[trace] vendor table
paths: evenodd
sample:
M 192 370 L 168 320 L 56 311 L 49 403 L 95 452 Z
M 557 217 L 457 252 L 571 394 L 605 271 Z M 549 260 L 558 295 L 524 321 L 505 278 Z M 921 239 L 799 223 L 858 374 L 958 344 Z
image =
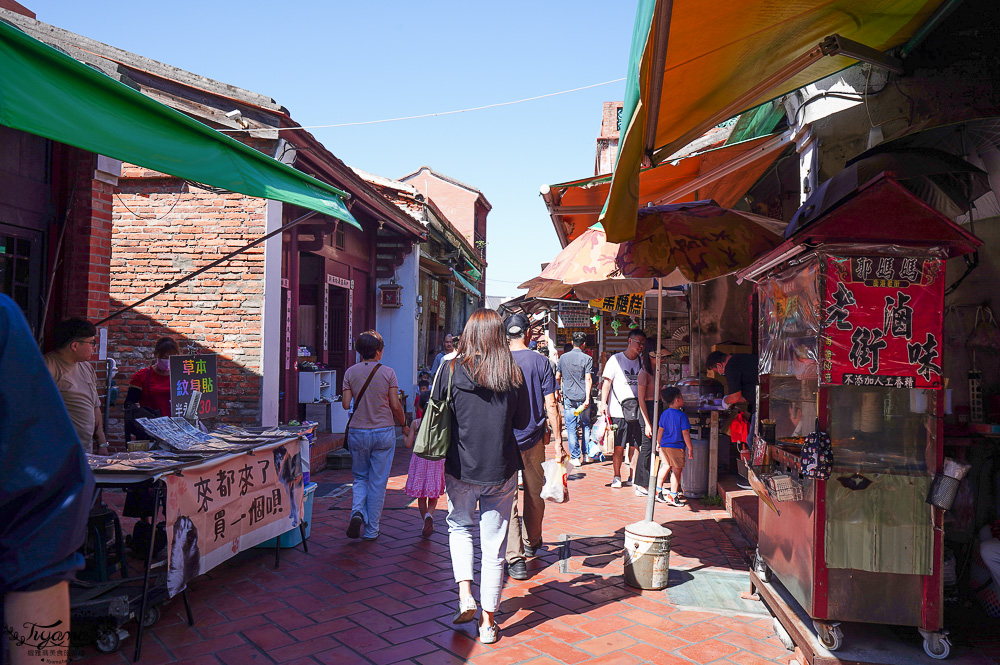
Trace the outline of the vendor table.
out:
M 211 453 L 171 464 L 165 468 L 145 468 L 125 469 L 128 460 L 112 469 L 93 468 L 97 489 L 130 489 L 148 483 L 153 491 L 153 533 L 162 502 L 165 508 L 168 541 L 167 545 L 168 595 L 182 594 L 189 624 L 193 626 L 193 618 L 186 592 L 187 582 L 236 554 L 297 527 L 302 535 L 303 548 L 307 551 L 303 513 L 303 487 L 298 435 L 268 440 L 228 453 Z M 151 534 L 143 578 L 134 661 L 140 658 L 156 537 Z M 275 546 L 275 567 L 279 564 L 280 546 Z

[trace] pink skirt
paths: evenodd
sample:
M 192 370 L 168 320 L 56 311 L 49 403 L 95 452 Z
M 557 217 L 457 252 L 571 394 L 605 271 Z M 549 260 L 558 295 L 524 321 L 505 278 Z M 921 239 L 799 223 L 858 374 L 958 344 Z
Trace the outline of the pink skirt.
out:
M 417 498 L 439 498 L 445 491 L 444 466 L 445 460 L 430 461 L 411 453 L 408 475 L 405 487 L 405 493 L 409 496 Z

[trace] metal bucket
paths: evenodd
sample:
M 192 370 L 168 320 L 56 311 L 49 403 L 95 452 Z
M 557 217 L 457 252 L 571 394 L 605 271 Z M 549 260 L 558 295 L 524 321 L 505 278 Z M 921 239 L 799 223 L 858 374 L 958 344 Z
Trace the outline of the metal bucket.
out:
M 657 524 L 661 535 L 651 535 L 634 531 L 633 528 L 640 525 L 631 525 L 625 529 L 624 565 L 624 581 L 631 587 L 646 590 L 661 590 L 668 586 L 670 540 L 673 532 Z

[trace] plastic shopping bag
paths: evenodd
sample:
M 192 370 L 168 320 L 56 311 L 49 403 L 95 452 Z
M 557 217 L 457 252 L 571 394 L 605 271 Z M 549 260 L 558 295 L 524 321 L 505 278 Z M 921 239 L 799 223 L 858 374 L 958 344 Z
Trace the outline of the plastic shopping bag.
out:
M 592 437 L 588 442 L 588 448 L 586 452 L 587 456 L 596 461 L 603 461 L 604 454 L 600 443 Z
M 591 433 L 591 441 L 602 442 L 606 429 L 610 427 L 610 421 L 606 414 L 598 417 L 597 420 L 593 426 Z
M 567 472 L 566 466 L 563 459 L 558 460 L 552 459 L 542 463 L 542 467 L 544 474 L 544 485 L 540 492 L 540 496 L 542 499 L 556 503 L 563 503 L 568 502 L 569 498 Z

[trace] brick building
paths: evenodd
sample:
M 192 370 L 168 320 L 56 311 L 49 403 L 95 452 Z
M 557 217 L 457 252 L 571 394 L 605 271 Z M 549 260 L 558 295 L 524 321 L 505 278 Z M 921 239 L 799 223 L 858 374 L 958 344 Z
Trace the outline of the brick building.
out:
M 357 226 L 286 203 L 246 196 L 104 157 L 4 128 L 0 140 L 12 148 L 30 147 L 36 160 L 6 150 L 0 168 L 28 185 L 19 196 L 0 195 L 0 204 L 12 208 L 21 236 L 31 230 L 38 241 L 4 243 L 39 259 L 30 266 L 34 282 L 10 291 L 22 294 L 27 310 L 47 285 L 46 266 L 61 266 L 53 282 L 53 319 L 78 314 L 97 321 L 285 225 L 289 229 L 108 322 L 109 354 L 120 362 L 119 385 L 151 360 L 151 348 L 159 336 L 175 337 L 185 352 L 219 354 L 220 420 L 235 424 L 272 424 L 302 415 L 295 364 L 303 355 L 335 368 L 338 378 L 356 360 L 352 338 L 363 329 L 414 317 L 417 289 L 415 245 L 424 229 L 365 182 L 292 120 L 287 111 L 268 97 L 196 75 L 6 11 L 4 17 L 26 32 L 145 94 L 216 129 L 226 130 L 249 146 L 347 193 Z M 376 309 L 379 280 L 397 282 L 410 303 L 406 315 Z M 63 257 L 54 256 L 59 241 L 41 220 L 70 205 Z M 392 360 L 402 386 L 413 384 L 416 365 L 413 351 L 402 345 Z M 111 434 L 119 430 L 120 407 L 112 411 Z M 407 256 L 413 269 L 407 278 Z
M 357 171 L 369 182 L 404 211 L 424 226 L 427 236 L 420 246 L 419 267 L 419 300 L 416 345 L 417 365 L 429 368 L 442 345 L 444 334 L 460 332 L 474 310 L 484 305 L 483 288 L 485 281 L 485 218 L 489 205 L 479 191 L 423 167 L 427 179 L 418 181 L 449 203 L 453 214 L 462 214 L 466 221 L 465 232 L 449 218 L 437 200 L 419 190 L 414 183 L 394 180 Z M 482 239 L 478 247 L 473 243 L 478 234 Z
M 484 261 L 487 257 L 487 217 L 492 207 L 480 190 L 448 176 L 437 172 L 427 166 L 423 166 L 415 172 L 401 177 L 398 181 L 410 184 L 427 199 L 432 201 L 460 234 L 469 242 Z M 485 272 L 474 280 L 480 294 L 485 293 Z
M 594 174 L 598 175 L 612 173 L 617 156 L 621 129 L 621 121 L 623 102 L 603 102 L 601 128 L 597 143 Z

